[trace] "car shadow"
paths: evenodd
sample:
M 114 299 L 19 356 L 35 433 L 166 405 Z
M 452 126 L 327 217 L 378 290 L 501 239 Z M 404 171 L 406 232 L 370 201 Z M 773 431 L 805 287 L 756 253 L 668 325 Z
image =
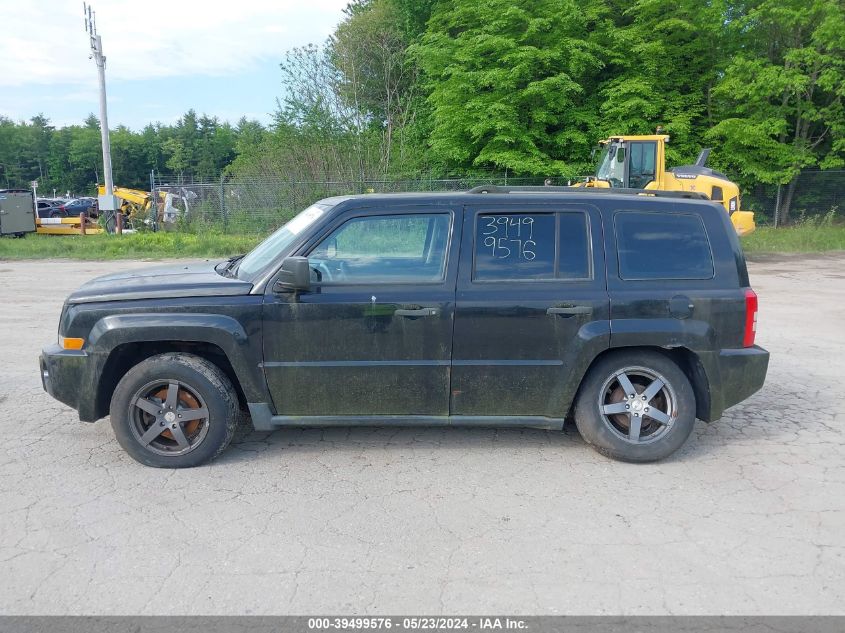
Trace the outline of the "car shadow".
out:
M 253 430 L 248 418 L 238 428 L 231 445 L 215 462 L 219 464 L 246 461 L 259 455 L 280 457 L 282 453 L 320 453 L 330 450 L 349 452 L 373 451 L 404 448 L 488 450 L 492 447 L 504 450 L 536 450 L 539 446 L 573 451 L 573 455 L 588 452 L 591 461 L 600 460 L 614 461 L 595 452 L 582 438 L 573 422 L 568 419 L 563 430 L 553 430 L 510 427 L 410 426 L 363 426 L 297 427 L 283 428 L 270 432 Z M 710 458 L 730 447 L 732 443 L 783 442 L 813 421 L 807 419 L 800 425 L 793 420 L 778 426 L 764 423 L 768 413 L 765 408 L 771 401 L 759 393 L 744 403 L 728 410 L 722 419 L 709 423 L 697 420 L 691 436 L 680 450 L 667 458 L 655 463 L 688 462 Z
M 535 450 L 538 446 L 567 447 L 589 449 L 573 423 L 567 422 L 563 430 L 553 430 L 524 428 L 436 426 L 370 426 L 292 427 L 269 431 L 254 431 L 248 421 L 239 427 L 229 448 L 214 463 L 229 463 L 252 459 L 259 453 L 263 455 L 280 455 L 284 453 L 320 453 L 330 450 L 348 452 L 375 451 L 389 448 L 400 449 L 450 449 L 460 448 L 489 450 L 491 446 L 507 450 L 518 449 Z

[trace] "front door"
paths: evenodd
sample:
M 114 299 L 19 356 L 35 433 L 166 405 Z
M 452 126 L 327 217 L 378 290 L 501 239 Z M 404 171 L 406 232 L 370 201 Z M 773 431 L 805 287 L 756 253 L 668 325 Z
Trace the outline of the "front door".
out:
M 452 414 L 484 418 L 492 416 L 563 418 L 579 382 L 591 360 L 609 344 L 609 300 L 606 288 L 601 215 L 595 208 L 584 205 L 553 205 L 525 204 L 497 208 L 493 205 L 465 210 L 461 260 L 457 289 L 452 382 Z
M 448 416 L 449 386 L 456 275 L 460 228 L 455 211 L 428 207 L 349 211 L 341 215 L 322 236 L 303 247 L 299 255 L 308 256 L 312 272 L 311 291 L 293 294 L 267 291 L 264 308 L 264 370 L 278 416 L 430 416 Z

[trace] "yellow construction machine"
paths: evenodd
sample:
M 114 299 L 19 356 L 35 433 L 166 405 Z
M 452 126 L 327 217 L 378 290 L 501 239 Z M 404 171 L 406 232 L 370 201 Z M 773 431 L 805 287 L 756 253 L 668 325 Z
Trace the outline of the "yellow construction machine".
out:
M 745 235 L 756 229 L 752 211 L 741 211 L 739 186 L 722 174 L 705 166 L 711 149 L 703 149 L 694 164 L 665 169 L 665 146 L 669 141 L 669 136 L 659 133 L 654 135 L 635 135 L 613 136 L 600 142 L 601 152 L 595 176 L 591 176 L 584 182 L 574 185 L 582 187 L 648 189 L 669 191 L 698 192 L 723 205 L 739 235 Z
M 140 223 L 150 224 L 154 221 L 165 227 L 172 226 L 178 216 L 189 211 L 190 202 L 197 197 L 195 193 L 180 187 L 170 187 L 157 189 L 158 201 L 154 201 L 154 196 L 150 192 L 122 187 L 113 187 L 114 195 L 120 199 L 120 211 L 131 226 L 136 226 Z M 105 195 L 105 187 L 102 185 L 98 185 L 98 195 Z
M 144 220 L 155 216 L 155 211 L 153 208 L 153 197 L 149 192 L 122 187 L 114 187 L 114 195 L 120 199 L 120 210 L 124 217 L 131 222 L 138 220 Z M 105 187 L 102 185 L 98 185 L 98 195 L 105 195 Z

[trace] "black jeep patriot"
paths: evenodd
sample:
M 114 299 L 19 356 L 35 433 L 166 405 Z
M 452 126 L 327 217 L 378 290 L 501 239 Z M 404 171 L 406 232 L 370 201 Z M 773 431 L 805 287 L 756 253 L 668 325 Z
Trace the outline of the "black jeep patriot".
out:
M 482 187 L 468 192 L 349 196 L 325 199 L 306 209 L 246 255 L 224 261 L 154 268 L 99 277 L 69 295 L 60 317 L 58 343 L 45 348 L 39 362 L 45 391 L 77 410 L 83 422 L 109 416 L 117 439 L 133 458 L 152 467 L 196 466 L 217 456 L 231 440 L 241 409 L 248 409 L 255 429 L 336 425 L 445 425 L 518 426 L 560 429 L 569 415 L 586 441 L 611 457 L 639 462 L 661 459 L 676 451 L 691 433 L 696 417 L 709 422 L 763 386 L 769 353 L 754 344 L 757 306 L 737 236 L 723 207 L 703 199 L 661 192 L 647 196 L 611 190 Z

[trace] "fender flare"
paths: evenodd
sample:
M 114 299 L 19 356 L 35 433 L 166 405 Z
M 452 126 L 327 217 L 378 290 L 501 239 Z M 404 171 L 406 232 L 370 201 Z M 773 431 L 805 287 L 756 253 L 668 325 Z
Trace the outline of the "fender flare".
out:
M 227 315 L 199 313 L 133 313 L 121 315 L 111 315 L 101 318 L 91 329 L 88 341 L 90 351 L 99 358 L 95 368 L 94 384 L 98 384 L 103 367 L 114 350 L 120 346 L 130 343 L 148 343 L 162 341 L 174 341 L 207 343 L 219 347 L 226 356 L 234 371 L 248 401 L 266 401 L 266 389 L 262 372 L 258 362 L 250 362 L 249 337 L 241 324 L 235 319 Z

